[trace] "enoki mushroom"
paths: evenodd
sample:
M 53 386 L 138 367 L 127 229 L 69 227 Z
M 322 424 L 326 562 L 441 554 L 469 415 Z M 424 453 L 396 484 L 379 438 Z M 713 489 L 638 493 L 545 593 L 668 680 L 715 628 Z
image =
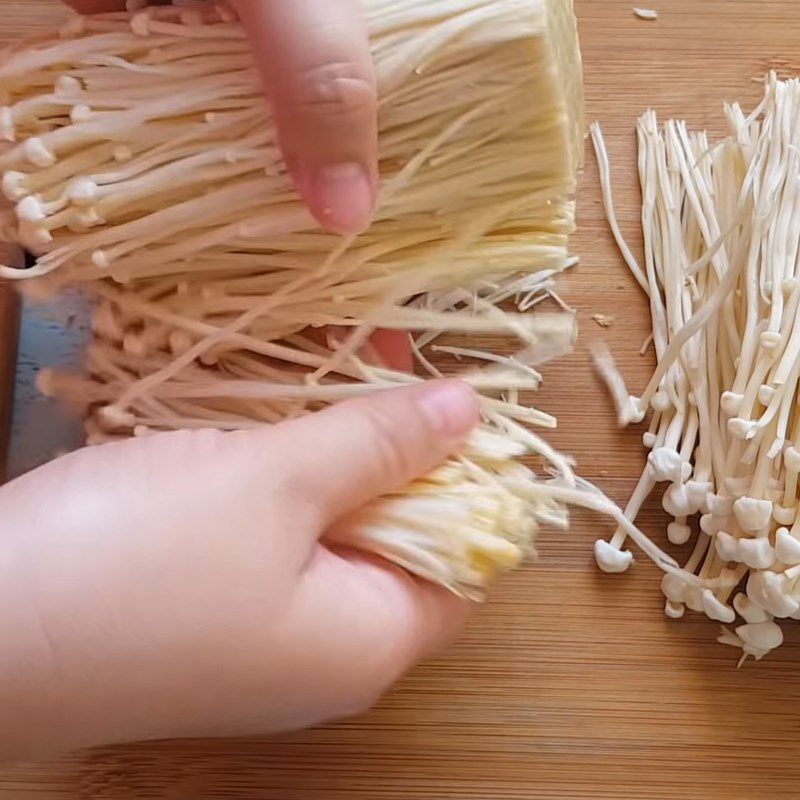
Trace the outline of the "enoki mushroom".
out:
M 637 121 L 644 243 L 644 271 L 624 253 L 637 280 L 646 275 L 658 367 L 641 397 L 631 397 L 620 389 L 622 379 L 607 359 L 599 364 L 617 397 L 620 419 L 626 423 L 653 412 L 643 441 L 650 451 L 644 473 L 624 513 L 631 522 L 656 483 L 668 482 L 661 505 L 675 519 L 666 529 L 670 542 L 691 548 L 683 571 L 698 578 L 694 583 L 675 573 L 666 574 L 662 583 L 668 617 L 681 617 L 687 608 L 734 627 L 722 631 L 719 641 L 741 648 L 744 656 L 759 659 L 783 642 L 783 634 L 775 619 L 800 617 L 800 521 L 797 490 L 800 471 L 800 422 L 798 386 L 800 371 L 800 226 L 797 219 L 800 200 L 800 80 L 780 81 L 771 73 L 760 105 L 747 117 L 737 103 L 724 107 L 731 135 L 711 147 L 705 133 L 692 133 L 683 122 L 669 121 L 660 127 L 652 110 Z M 627 570 L 632 554 L 624 549 L 627 532 L 620 526 L 610 542 L 598 541 L 595 552 L 600 568 L 612 572 Z M 593 140 L 601 164 L 608 164 L 600 128 L 593 126 Z M 610 196 L 607 169 L 602 176 Z
M 44 372 L 39 387 L 84 410 L 89 443 L 180 428 L 245 429 L 307 413 L 346 398 L 420 380 L 364 356 L 370 333 L 377 327 L 411 331 L 420 368 L 435 376 L 440 371 L 429 359 L 435 348 L 465 363 L 461 376 L 483 394 L 484 423 L 462 453 L 400 494 L 375 502 L 345 526 L 351 541 L 470 598 L 479 597 L 498 571 L 516 565 L 531 549 L 541 523 L 567 526 L 566 504 L 579 503 L 615 516 L 642 541 L 609 500 L 575 479 L 570 462 L 529 428 L 553 426 L 556 420 L 519 400 L 541 382 L 536 366 L 568 350 L 576 334 L 572 313 L 524 313 L 553 292 L 553 277 L 575 262 L 566 250 L 574 222 L 572 197 L 581 160 L 583 123 L 579 53 L 571 2 L 557 0 L 367 0 L 365 7 L 378 78 L 381 188 L 374 223 L 364 235 L 343 240 L 320 231 L 296 196 L 279 153 L 274 128 L 236 15 L 224 2 L 188 8 L 170 6 L 74 19 L 58 34 L 11 48 L 0 65 L 3 192 L 15 205 L 1 220 L 4 233 L 38 254 L 35 267 L 25 271 L 2 267 L 4 278 L 26 280 L 29 293 L 44 297 L 77 284 L 95 304 L 87 377 Z M 520 352 L 507 358 L 486 348 L 494 335 L 515 336 Z M 474 348 L 455 347 L 440 338 L 454 332 L 476 336 Z M 525 454 L 539 458 L 541 477 L 517 460 Z M 649 547 L 666 570 L 680 572 L 674 560 Z M 346 333 L 315 337 L 313 329 Z

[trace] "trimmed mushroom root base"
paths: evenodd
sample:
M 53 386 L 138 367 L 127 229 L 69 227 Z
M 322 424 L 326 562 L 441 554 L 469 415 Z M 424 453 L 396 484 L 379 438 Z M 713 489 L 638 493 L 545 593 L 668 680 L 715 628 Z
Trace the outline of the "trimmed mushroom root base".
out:
M 624 513 L 631 521 L 657 483 L 668 483 L 661 504 L 674 519 L 666 531 L 671 543 L 690 548 L 684 570 L 697 580 L 693 582 L 676 573 L 664 575 L 665 614 L 680 618 L 687 607 L 735 628 L 723 628 L 719 641 L 741 648 L 744 656 L 759 659 L 782 643 L 783 635 L 776 618 L 800 619 L 800 521 L 797 490 L 800 471 L 800 412 L 797 407 L 800 360 L 800 80 L 779 81 L 774 74 L 768 77 L 762 102 L 749 116 L 735 103 L 724 108 L 731 135 L 712 145 L 704 132 L 691 132 L 683 122 L 670 120 L 660 127 L 652 110 L 637 121 L 644 243 L 643 268 L 625 245 L 613 218 L 607 157 L 599 126 L 592 129 L 609 217 L 629 267 L 649 298 L 658 368 L 640 397 L 629 396 L 607 353 L 598 353 L 597 366 L 613 391 L 622 424 L 640 421 L 648 410 L 652 415 L 643 442 L 650 451 L 645 469 Z M 597 541 L 595 551 L 598 565 L 607 572 L 625 572 L 632 560 L 623 528 L 609 541 Z

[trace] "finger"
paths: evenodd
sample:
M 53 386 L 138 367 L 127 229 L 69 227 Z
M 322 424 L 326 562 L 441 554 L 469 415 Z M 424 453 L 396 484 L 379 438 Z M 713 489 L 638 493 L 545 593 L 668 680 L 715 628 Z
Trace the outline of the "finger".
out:
M 320 224 L 338 233 L 357 233 L 368 227 L 374 206 L 377 184 L 377 105 L 374 68 L 360 3 L 354 0 L 265 0 L 261 2 L 239 0 L 236 6 L 253 42 L 256 61 L 273 106 L 283 154 L 301 195 Z
M 389 391 L 380 391 L 371 396 L 337 405 L 320 413 L 282 424 L 268 433 L 270 446 L 276 451 L 291 454 L 283 466 L 285 478 L 298 496 L 311 499 L 318 510 L 323 529 L 350 512 L 356 510 L 377 497 L 399 489 L 436 466 L 461 447 L 471 429 L 478 422 L 479 410 L 476 396 L 467 385 L 459 381 L 437 381 Z
M 317 678 L 309 686 L 316 685 L 326 698 L 336 697 L 341 706 L 327 709 L 328 717 L 343 717 L 366 711 L 410 668 L 450 644 L 462 630 L 474 605 L 469 602 L 373 557 L 359 554 L 339 555 L 319 546 L 316 555 L 302 575 L 288 613 L 288 621 L 295 641 L 305 643 L 295 668 L 299 673 L 306 669 Z M 319 663 L 326 664 L 325 678 L 319 680 Z

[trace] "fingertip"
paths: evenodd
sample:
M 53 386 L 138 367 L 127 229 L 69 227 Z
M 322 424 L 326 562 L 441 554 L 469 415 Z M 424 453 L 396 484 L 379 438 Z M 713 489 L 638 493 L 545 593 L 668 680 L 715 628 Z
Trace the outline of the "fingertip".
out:
M 335 164 L 323 165 L 311 171 L 307 178 L 300 178 L 297 183 L 301 195 L 314 216 L 321 225 L 332 232 L 344 235 L 352 235 L 362 233 L 370 226 L 375 205 L 375 194 L 368 170 L 354 161 Z

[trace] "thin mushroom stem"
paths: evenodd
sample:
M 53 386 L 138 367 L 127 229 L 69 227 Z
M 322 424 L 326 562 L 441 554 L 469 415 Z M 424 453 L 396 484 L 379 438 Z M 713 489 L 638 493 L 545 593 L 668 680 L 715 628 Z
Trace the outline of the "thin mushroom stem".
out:
M 612 232 L 619 248 L 632 274 L 644 292 L 649 295 L 650 289 L 646 278 L 641 268 L 633 255 L 622 234 L 617 221 L 611 188 L 610 162 L 601 129 L 598 123 L 593 123 L 590 127 L 590 132 L 599 170 L 603 201 Z

